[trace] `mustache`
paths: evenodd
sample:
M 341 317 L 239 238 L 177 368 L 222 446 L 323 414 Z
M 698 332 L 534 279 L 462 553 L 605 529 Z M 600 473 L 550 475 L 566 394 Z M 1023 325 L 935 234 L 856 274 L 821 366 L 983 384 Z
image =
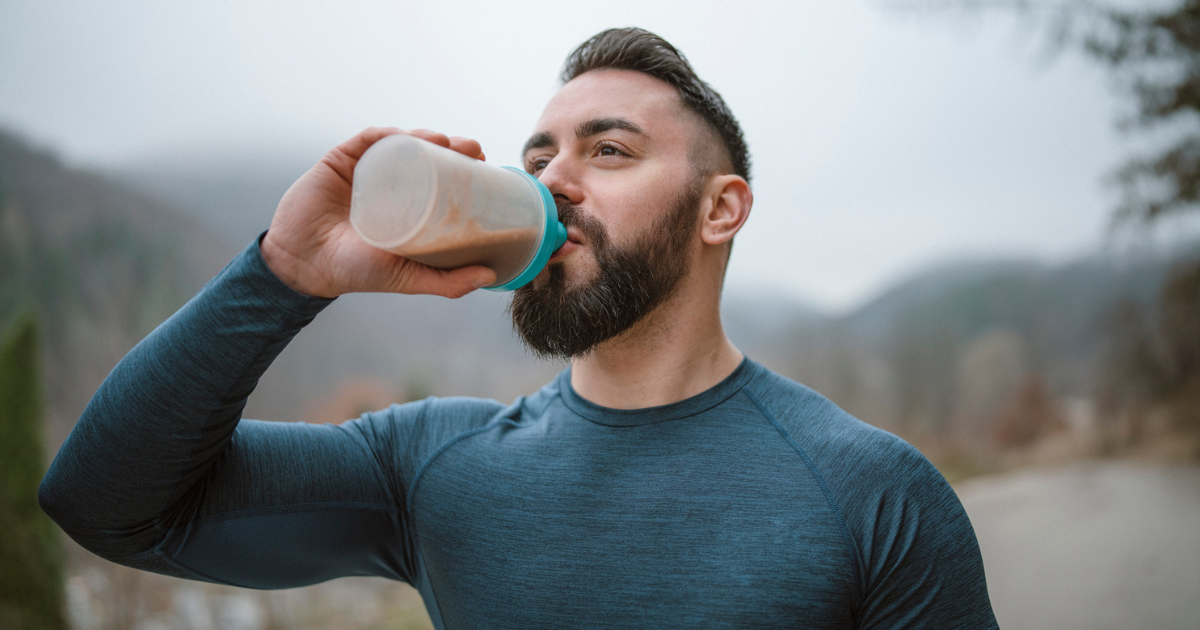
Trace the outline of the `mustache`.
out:
M 559 220 L 566 227 L 576 227 L 583 233 L 588 242 L 602 249 L 608 244 L 608 235 L 604 226 L 597 218 L 582 210 L 577 204 L 561 199 L 555 198 Z

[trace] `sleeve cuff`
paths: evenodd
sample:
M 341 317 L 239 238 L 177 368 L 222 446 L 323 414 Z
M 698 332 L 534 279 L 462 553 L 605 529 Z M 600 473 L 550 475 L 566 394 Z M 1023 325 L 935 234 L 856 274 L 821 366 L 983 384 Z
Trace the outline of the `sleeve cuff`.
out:
M 256 300 L 276 309 L 290 313 L 304 319 L 310 319 L 334 301 L 337 298 L 324 298 L 309 296 L 295 291 L 274 274 L 264 260 L 261 250 L 261 241 L 266 234 L 265 230 L 215 278 L 214 282 L 223 277 L 251 290 Z

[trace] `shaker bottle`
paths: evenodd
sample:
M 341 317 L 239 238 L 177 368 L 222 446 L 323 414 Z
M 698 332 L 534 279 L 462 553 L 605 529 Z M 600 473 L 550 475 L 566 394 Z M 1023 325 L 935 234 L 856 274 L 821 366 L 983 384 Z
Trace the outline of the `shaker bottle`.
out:
M 558 220 L 557 208 L 551 193 L 540 181 L 518 168 L 493 166 L 407 134 L 395 134 L 377 141 L 363 154 L 354 171 L 350 222 L 363 240 L 371 245 L 436 268 L 450 269 L 477 264 L 487 266 L 496 273 L 496 283 L 484 288 L 500 291 L 513 290 L 528 283 L 543 269 L 552 253 L 566 241 L 566 229 Z

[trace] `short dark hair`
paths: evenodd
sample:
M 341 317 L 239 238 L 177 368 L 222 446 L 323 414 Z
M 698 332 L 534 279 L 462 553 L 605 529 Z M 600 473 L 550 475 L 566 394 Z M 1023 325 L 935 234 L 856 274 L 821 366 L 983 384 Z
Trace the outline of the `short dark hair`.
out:
M 640 28 L 615 28 L 600 32 L 583 43 L 570 54 L 565 63 L 560 78 L 564 84 L 589 71 L 603 69 L 619 69 L 640 72 L 663 81 L 676 89 L 685 107 L 698 115 L 715 133 L 728 154 L 734 173 L 750 181 L 750 156 L 740 125 L 720 95 L 710 86 L 698 77 L 684 55 L 664 39 L 655 34 Z

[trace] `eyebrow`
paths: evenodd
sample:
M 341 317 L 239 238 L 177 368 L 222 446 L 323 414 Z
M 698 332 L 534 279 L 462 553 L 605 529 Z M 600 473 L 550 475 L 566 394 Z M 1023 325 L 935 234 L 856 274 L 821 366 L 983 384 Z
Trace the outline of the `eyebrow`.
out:
M 555 146 L 557 142 L 553 135 L 547 132 L 538 132 L 529 138 L 522 149 L 522 155 L 526 154 L 529 150 Z
M 583 139 L 614 129 L 619 129 L 645 136 L 646 132 L 639 126 L 623 118 L 597 118 L 580 123 L 575 130 L 577 138 Z M 557 139 L 548 132 L 539 132 L 531 136 L 522 149 L 522 155 L 533 149 L 557 146 Z
M 641 135 L 646 135 L 643 129 L 637 125 L 623 118 L 599 118 L 589 120 L 579 124 L 575 129 L 577 138 L 582 139 L 599 134 L 612 129 L 618 129 L 627 131 Z

